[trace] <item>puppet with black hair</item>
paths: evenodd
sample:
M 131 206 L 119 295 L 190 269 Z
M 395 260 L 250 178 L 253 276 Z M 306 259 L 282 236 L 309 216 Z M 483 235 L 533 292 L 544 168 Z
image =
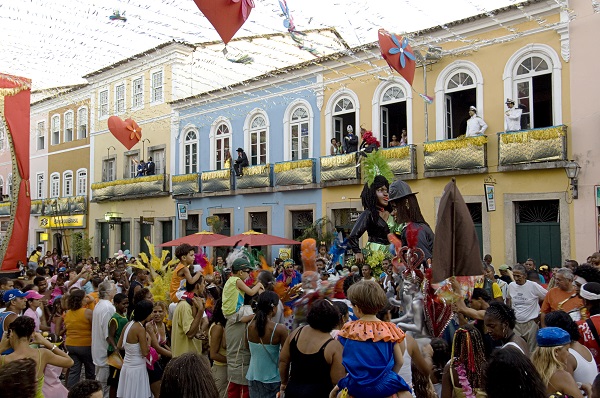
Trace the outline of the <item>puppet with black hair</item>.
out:
M 361 195 L 361 201 L 364 209 L 355 224 L 348 238 L 348 244 L 354 254 L 355 264 L 367 263 L 373 270 L 373 276 L 378 277 L 381 272 L 381 262 L 385 257 L 390 257 L 388 247 L 390 243 L 387 236 L 395 227 L 395 223 L 388 201 L 389 180 L 393 181 L 394 177 L 385 159 L 378 150 L 367 156 L 366 160 L 363 162 L 365 171 L 365 183 Z M 368 241 L 364 249 L 365 255 L 359 245 L 359 240 L 366 231 L 368 235 Z

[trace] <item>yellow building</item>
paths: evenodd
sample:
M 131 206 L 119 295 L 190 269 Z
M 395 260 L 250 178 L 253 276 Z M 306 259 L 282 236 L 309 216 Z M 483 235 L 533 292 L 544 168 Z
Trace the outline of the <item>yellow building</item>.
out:
M 561 100 L 570 96 L 568 52 L 568 15 L 555 4 L 547 2 L 533 2 L 521 8 L 510 6 L 489 15 L 484 14 L 412 34 L 412 47 L 420 56 L 412 88 L 380 58 L 377 44 L 357 49 L 351 56 L 324 64 L 324 107 L 321 118 L 323 156 L 329 155 L 330 138 L 342 139 L 349 124 L 358 132 L 360 126 L 373 131 L 386 149 L 393 135 L 400 141 L 402 128 L 407 130 L 407 146 L 383 151 L 390 160 L 397 178 L 405 179 L 417 194 L 424 217 L 434 229 L 439 201 L 444 187 L 453 176 L 468 205 L 481 241 L 481 254 L 492 254 L 495 265 L 524 261 L 528 258 L 555 266 L 571 256 L 574 245 L 573 207 L 565 167 L 571 145 L 569 102 Z M 335 173 L 325 176 L 323 166 L 331 166 L 333 160 L 321 158 L 321 183 L 323 187 L 323 213 L 331 218 L 338 229 L 349 230 L 361 207 L 360 196 L 362 186 L 354 173 L 352 155 L 336 159 Z M 489 125 L 483 136 L 464 139 L 469 109 L 472 105 L 477 108 L 477 114 Z M 512 98 L 521 110 L 520 131 L 505 133 L 506 98 Z M 418 93 L 434 97 L 433 104 L 427 105 Z M 493 187 L 487 202 L 483 184 Z

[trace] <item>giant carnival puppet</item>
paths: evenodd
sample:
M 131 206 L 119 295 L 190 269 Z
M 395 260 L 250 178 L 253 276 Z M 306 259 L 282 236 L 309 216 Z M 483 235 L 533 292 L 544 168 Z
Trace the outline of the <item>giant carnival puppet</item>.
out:
M 10 212 L 11 220 L 5 237 L 0 246 L 0 259 L 3 271 L 13 270 L 17 269 L 17 261 L 26 258 L 31 200 L 29 179 L 30 105 L 30 98 L 31 82 L 27 79 L 0 73 L 0 130 L 5 130 L 11 153 L 13 182 L 10 200 Z

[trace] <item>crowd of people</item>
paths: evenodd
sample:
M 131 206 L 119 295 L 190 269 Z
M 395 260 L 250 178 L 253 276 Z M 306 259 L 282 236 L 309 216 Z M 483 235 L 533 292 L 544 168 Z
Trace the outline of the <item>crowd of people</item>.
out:
M 600 359 L 600 253 L 594 253 L 583 265 L 569 259 L 561 268 L 538 267 L 532 259 L 516 265 L 493 267 L 491 255 L 485 256 L 480 277 L 471 293 L 451 305 L 455 316 L 441 336 L 423 336 L 423 314 L 415 314 L 420 282 L 408 278 L 388 259 L 381 260 L 382 275 L 374 275 L 372 266 L 335 264 L 324 242 L 316 254 L 316 273 L 306 272 L 302 264 L 276 259 L 272 268 L 258 265 L 245 250 L 236 249 L 200 267 L 195 247 L 183 244 L 175 250 L 176 259 L 158 272 L 138 259 L 114 258 L 101 263 L 92 257 L 75 264 L 51 261 L 52 251 L 33 259 L 39 266 L 17 279 L 0 278 L 0 390 L 24 397 L 117 397 L 121 398 L 178 397 L 380 397 L 537 397 L 600 397 L 600 380 L 597 376 Z M 170 281 L 163 295 L 152 294 L 154 282 L 169 275 Z M 452 280 L 454 291 L 461 291 L 460 281 Z

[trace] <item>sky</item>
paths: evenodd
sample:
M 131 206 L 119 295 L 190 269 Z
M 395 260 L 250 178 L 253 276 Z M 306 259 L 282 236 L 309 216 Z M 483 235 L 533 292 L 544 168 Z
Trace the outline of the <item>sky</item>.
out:
M 0 72 L 32 78 L 33 90 L 82 83 L 84 75 L 170 40 L 198 43 L 206 41 L 219 40 L 219 36 L 192 0 L 0 0 Z M 439 25 L 516 3 L 511 0 L 288 0 L 288 6 L 298 30 L 326 27 L 335 27 L 350 46 L 375 42 L 379 27 L 398 34 Z M 254 0 L 255 6 L 246 22 L 235 37 L 286 31 L 278 0 Z M 114 9 L 127 16 L 127 21 L 109 21 Z

